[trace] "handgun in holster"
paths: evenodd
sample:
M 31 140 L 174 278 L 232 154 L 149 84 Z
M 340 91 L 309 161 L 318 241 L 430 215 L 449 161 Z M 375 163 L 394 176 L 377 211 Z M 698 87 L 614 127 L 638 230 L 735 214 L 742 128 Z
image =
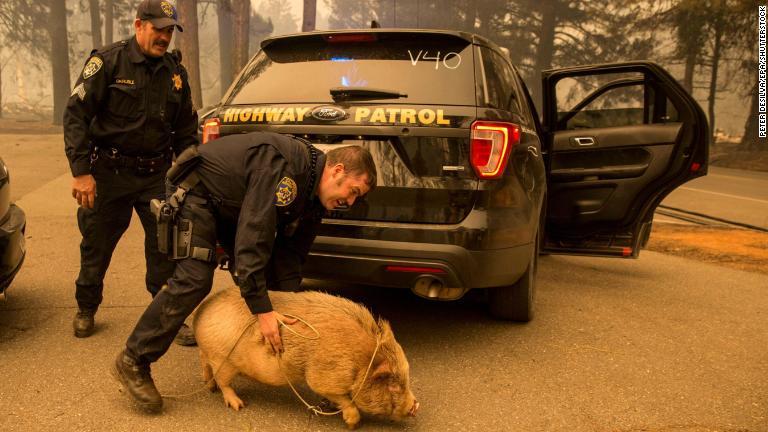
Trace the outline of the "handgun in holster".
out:
M 156 219 L 157 227 L 157 246 L 159 252 L 170 255 L 171 248 L 173 248 L 174 238 L 173 234 L 175 222 L 175 215 L 176 211 L 165 200 L 153 199 L 150 202 L 150 210 Z
M 166 177 L 171 185 L 177 186 L 176 191 L 166 200 L 154 199 L 150 201 L 150 208 L 157 220 L 158 244 L 158 251 L 167 254 L 170 259 L 176 260 L 190 257 L 193 224 L 191 220 L 178 218 L 179 211 L 184 201 L 186 194 L 200 180 L 193 171 L 200 162 L 197 146 L 191 146 L 179 155 L 173 167 L 169 169 Z

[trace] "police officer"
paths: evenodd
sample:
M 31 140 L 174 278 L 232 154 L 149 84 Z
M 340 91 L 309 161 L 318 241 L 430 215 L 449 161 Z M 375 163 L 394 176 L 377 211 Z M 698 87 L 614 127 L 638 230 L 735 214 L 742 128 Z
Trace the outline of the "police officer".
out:
M 174 263 L 157 251 L 156 224 L 148 206 L 151 199 L 164 197 L 164 175 L 171 163 L 172 151 L 177 154 L 196 142 L 197 115 L 193 108 L 186 71 L 177 58 L 166 52 L 175 28 L 181 31 L 174 6 L 165 0 L 144 0 L 139 4 L 134 24 L 135 36 L 92 52 L 73 90 L 64 115 L 65 149 L 73 176 L 72 194 L 80 206 L 77 213 L 78 224 L 82 235 L 80 272 L 76 282 L 76 299 L 79 309 L 73 323 L 75 337 L 89 337 L 94 332 L 94 316 L 102 300 L 103 280 L 116 244 L 128 226 L 134 208 L 145 230 L 146 287 L 155 296 L 173 272 Z M 188 343 L 192 332 L 187 328 L 180 341 Z
M 316 230 L 326 209 L 350 206 L 376 184 L 376 169 L 369 151 L 357 146 L 340 147 L 323 154 L 304 141 L 284 135 L 257 132 L 249 134 L 231 135 L 200 146 L 195 168 L 187 175 L 171 201 L 181 201 L 176 224 L 192 231 L 187 258 L 179 260 L 167 288 L 158 293 L 141 317 L 114 365 L 114 373 L 137 402 L 148 411 L 158 411 L 162 406 L 162 399 L 153 382 L 149 366 L 166 352 L 177 329 L 210 291 L 215 267 L 214 250 L 218 242 L 233 259 L 234 274 L 247 307 L 257 316 L 261 333 L 276 353 L 282 350 L 278 319 L 290 324 L 296 321 L 287 320 L 272 308 L 267 289 L 296 291 L 301 281 L 301 267 L 315 237 Z M 191 148 L 178 159 L 185 159 Z

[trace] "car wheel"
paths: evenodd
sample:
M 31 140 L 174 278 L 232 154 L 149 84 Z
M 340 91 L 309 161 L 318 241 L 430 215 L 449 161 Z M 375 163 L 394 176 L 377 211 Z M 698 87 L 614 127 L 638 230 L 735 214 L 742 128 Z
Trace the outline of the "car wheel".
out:
M 489 289 L 489 312 L 493 317 L 501 319 L 523 322 L 528 322 L 533 318 L 534 310 L 534 303 L 539 250 L 540 241 L 539 236 L 540 230 L 538 230 L 531 252 L 527 269 L 517 282 L 511 285 Z

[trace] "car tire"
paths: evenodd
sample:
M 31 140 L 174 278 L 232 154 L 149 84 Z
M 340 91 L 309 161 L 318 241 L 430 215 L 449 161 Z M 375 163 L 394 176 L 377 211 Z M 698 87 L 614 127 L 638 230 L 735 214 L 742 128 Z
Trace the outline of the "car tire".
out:
M 531 252 L 527 269 L 517 282 L 511 285 L 489 289 L 489 302 L 488 306 L 491 316 L 500 319 L 522 322 L 528 322 L 533 318 L 534 312 L 534 304 L 540 240 L 539 233 L 541 233 L 539 228 L 531 248 Z

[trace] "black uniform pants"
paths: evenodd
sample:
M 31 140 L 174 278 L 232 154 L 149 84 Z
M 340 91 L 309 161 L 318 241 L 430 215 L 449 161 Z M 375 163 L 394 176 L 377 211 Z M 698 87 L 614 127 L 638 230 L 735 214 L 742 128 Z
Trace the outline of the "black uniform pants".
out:
M 175 269 L 167 287 L 157 294 L 138 321 L 126 344 L 126 353 L 138 362 L 147 364 L 156 361 L 167 351 L 179 329 L 186 319 L 211 290 L 216 263 L 203 261 L 191 257 L 176 262 Z M 180 211 L 180 217 L 192 221 L 193 225 L 191 246 L 215 250 L 217 237 L 215 216 L 205 199 L 188 194 Z
M 152 198 L 165 198 L 164 171 L 150 176 L 139 176 L 131 169 L 121 169 L 116 173 L 114 169 L 109 169 L 104 161 L 97 161 L 93 174 L 96 181 L 97 193 L 93 209 L 78 208 L 77 217 L 82 239 L 80 247 L 81 257 L 81 266 L 79 275 L 76 281 L 76 300 L 80 308 L 96 310 L 103 300 L 103 280 L 110 263 L 113 252 L 119 240 L 129 225 L 133 209 L 138 214 L 145 233 L 146 288 L 154 297 L 173 272 L 174 262 L 157 251 L 157 228 L 155 218 L 150 212 L 149 203 Z

